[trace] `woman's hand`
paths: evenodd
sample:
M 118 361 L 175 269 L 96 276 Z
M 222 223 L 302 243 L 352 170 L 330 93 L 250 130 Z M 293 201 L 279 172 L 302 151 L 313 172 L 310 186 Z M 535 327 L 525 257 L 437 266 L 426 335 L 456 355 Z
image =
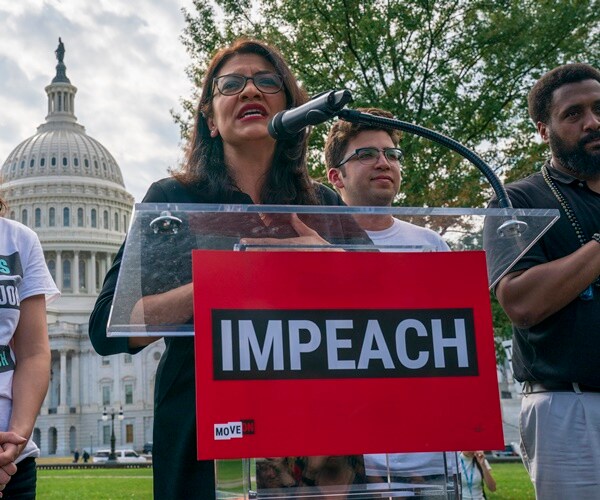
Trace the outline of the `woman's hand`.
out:
M 254 245 L 259 246 L 264 245 L 273 246 L 271 245 L 302 246 L 311 246 L 326 247 L 331 246 L 329 242 L 323 238 L 314 230 L 301 221 L 296 214 L 291 214 L 290 221 L 293 228 L 299 236 L 295 237 L 282 239 L 278 238 L 244 238 L 240 239 L 240 244 L 245 245 Z M 327 248 L 322 249 L 332 251 L 339 249 Z M 268 250 L 277 250 L 270 247 Z M 261 250 L 253 248 L 249 250 Z

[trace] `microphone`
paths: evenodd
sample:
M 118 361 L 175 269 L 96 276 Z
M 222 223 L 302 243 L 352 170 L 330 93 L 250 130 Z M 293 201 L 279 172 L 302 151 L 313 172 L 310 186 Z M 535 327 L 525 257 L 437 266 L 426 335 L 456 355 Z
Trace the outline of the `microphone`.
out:
M 288 139 L 296 135 L 303 129 L 309 126 L 322 123 L 334 117 L 347 103 L 352 101 L 352 94 L 348 89 L 336 91 L 327 91 L 319 94 L 306 103 L 297 107 L 282 111 L 275 115 L 268 125 L 268 132 L 275 139 Z

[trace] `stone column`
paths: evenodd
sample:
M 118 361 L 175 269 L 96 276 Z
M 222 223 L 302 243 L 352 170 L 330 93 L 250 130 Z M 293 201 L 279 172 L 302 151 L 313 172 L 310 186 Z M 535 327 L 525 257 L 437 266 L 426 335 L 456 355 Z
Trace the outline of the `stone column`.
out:
M 122 396 L 121 383 L 122 376 L 121 371 L 122 362 L 123 358 L 123 354 L 119 354 L 119 355 L 112 358 L 113 365 L 114 383 L 114 390 L 112 402 L 115 406 L 124 404 L 124 400 Z
M 63 413 L 67 413 L 66 407 L 67 403 L 67 354 L 66 350 L 60 350 L 60 389 L 59 406 L 63 408 Z
M 63 280 L 62 257 L 62 252 L 58 249 L 56 252 L 56 283 L 57 287 L 61 292 L 63 288 Z
M 71 406 L 76 407 L 80 406 L 80 392 L 79 388 L 80 384 L 80 352 L 73 352 L 71 360 Z
M 79 289 L 79 251 L 74 251 L 74 255 L 72 275 L 73 283 L 73 291 L 75 294 L 79 294 L 80 290 Z
M 91 403 L 91 397 L 89 383 L 89 379 L 93 377 L 93 373 L 90 373 L 92 369 L 89 352 L 87 351 L 80 351 L 78 358 L 79 358 L 79 371 L 85 373 L 85 377 L 80 375 L 79 379 L 81 384 L 79 393 L 80 397 L 78 402 L 80 407 L 85 406 L 89 406 Z
M 91 265 L 91 271 L 89 274 L 89 285 L 88 287 L 89 293 L 93 294 L 97 293 L 98 289 L 96 286 L 96 279 L 97 281 L 96 272 L 96 252 L 91 252 L 91 257 L 90 261 Z

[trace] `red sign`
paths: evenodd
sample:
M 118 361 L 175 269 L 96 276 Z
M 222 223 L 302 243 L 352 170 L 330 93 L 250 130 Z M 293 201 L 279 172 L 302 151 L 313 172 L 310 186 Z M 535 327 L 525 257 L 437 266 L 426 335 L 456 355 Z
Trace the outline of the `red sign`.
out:
M 377 252 L 243 252 L 198 250 L 193 252 L 198 454 L 199 459 L 362 454 L 473 449 L 496 449 L 504 447 L 485 259 L 484 252 L 397 253 Z

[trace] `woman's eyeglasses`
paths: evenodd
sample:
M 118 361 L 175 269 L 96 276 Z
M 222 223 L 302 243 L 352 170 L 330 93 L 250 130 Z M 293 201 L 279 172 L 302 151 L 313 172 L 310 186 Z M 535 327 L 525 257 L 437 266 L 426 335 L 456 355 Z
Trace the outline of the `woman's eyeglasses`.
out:
M 391 164 L 400 164 L 403 159 L 403 153 L 401 149 L 397 148 L 384 148 L 380 149 L 375 147 L 366 147 L 357 149 L 348 157 L 337 165 L 338 168 L 351 160 L 355 158 L 363 165 L 372 166 L 376 164 L 381 153 L 383 153 L 387 161 Z
M 283 80 L 279 75 L 268 72 L 263 73 L 257 73 L 251 77 L 238 74 L 232 74 L 222 75 L 213 79 L 214 83 L 221 94 L 226 96 L 230 96 L 238 94 L 242 92 L 246 86 L 248 80 L 252 80 L 256 88 L 260 91 L 267 94 L 276 94 L 283 88 Z

